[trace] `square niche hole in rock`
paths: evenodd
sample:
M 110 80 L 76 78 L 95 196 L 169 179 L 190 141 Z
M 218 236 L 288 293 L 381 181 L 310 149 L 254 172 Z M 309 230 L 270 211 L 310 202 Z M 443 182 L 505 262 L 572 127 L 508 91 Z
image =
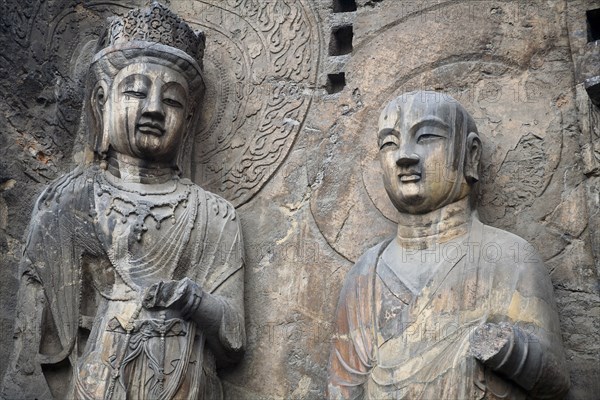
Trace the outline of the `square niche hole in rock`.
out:
M 328 74 L 327 79 L 327 84 L 326 89 L 329 94 L 340 93 L 346 85 L 345 75 L 344 71 L 340 73 L 332 74 Z
M 346 25 L 332 28 L 329 49 L 329 56 L 336 56 L 348 54 L 352 53 L 353 47 L 352 43 L 353 37 L 353 29 L 352 25 Z
M 592 42 L 600 40 L 600 8 L 594 9 L 586 11 L 587 26 L 588 38 L 588 42 Z
M 333 0 L 333 12 L 335 13 L 352 12 L 357 10 L 356 0 Z

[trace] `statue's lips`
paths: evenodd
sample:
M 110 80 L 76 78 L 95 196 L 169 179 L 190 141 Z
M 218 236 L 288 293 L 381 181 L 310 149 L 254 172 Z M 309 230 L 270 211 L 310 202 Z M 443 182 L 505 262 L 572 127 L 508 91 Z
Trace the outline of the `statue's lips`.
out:
M 421 178 L 421 174 L 416 172 L 412 172 L 408 173 L 405 173 L 399 174 L 400 181 L 403 182 L 416 182 L 420 180 Z
M 161 125 L 155 124 L 138 124 L 136 128 L 140 133 L 153 135 L 161 137 L 164 133 L 164 129 Z

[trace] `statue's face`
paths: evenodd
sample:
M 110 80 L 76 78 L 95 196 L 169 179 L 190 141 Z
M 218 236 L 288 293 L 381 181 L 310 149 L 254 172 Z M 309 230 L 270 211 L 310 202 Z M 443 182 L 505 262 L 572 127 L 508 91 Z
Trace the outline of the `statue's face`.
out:
M 110 145 L 116 152 L 145 160 L 171 163 L 175 160 L 185 133 L 188 110 L 189 93 L 188 82 L 180 72 L 163 65 L 139 62 L 127 66 L 117 74 L 110 89 L 104 110 L 104 122 L 107 128 Z
M 452 194 L 454 183 L 460 178 L 461 190 L 460 195 L 464 196 L 468 188 L 464 179 L 453 165 L 456 156 L 453 152 L 454 147 L 455 129 L 450 115 L 452 104 L 416 97 L 400 103 L 398 108 L 392 102 L 384 111 L 380 119 L 378 137 L 380 162 L 383 170 L 384 185 L 392 202 L 400 212 L 415 214 L 427 213 L 444 205 Z

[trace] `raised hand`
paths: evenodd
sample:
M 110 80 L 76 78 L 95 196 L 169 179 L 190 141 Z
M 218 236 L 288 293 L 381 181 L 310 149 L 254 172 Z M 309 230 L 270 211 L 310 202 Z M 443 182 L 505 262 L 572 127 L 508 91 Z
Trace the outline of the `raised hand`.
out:
M 513 326 L 505 322 L 500 323 L 486 323 L 477 327 L 471 336 L 471 344 L 470 351 L 473 356 L 485 364 L 495 369 L 502 362 L 510 348 L 510 344 L 514 339 L 514 333 Z
M 150 309 L 171 309 L 180 311 L 183 319 L 189 319 L 198 308 L 202 299 L 203 291 L 195 282 L 186 277 L 178 281 L 161 281 L 154 284 L 145 290 L 142 303 L 145 308 Z

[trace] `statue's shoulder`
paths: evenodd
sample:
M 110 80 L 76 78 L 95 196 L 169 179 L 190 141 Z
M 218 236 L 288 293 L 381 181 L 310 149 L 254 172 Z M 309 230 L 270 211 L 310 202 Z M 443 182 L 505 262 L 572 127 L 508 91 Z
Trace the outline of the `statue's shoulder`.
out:
M 368 275 L 369 273 L 376 264 L 381 254 L 385 249 L 390 242 L 391 238 L 385 240 L 370 248 L 366 252 L 362 254 L 348 273 L 347 275 L 347 279 L 354 277 Z
M 192 185 L 197 192 L 201 205 L 205 200 L 205 202 L 209 216 L 215 218 L 220 218 L 229 221 L 235 221 L 237 217 L 236 211 L 233 205 L 227 200 L 216 194 L 206 190 L 186 179 L 181 179 L 182 183 L 185 184 Z
M 519 265 L 529 267 L 536 265 L 543 265 L 543 261 L 535 246 L 523 238 L 505 230 L 481 223 L 483 227 L 481 245 L 483 253 L 487 253 L 487 259 L 496 260 L 502 264 L 512 266 Z
M 545 265 L 543 260 L 536 247 L 523 238 L 507 231 L 497 228 L 485 225 L 480 250 L 480 263 L 493 271 L 496 290 L 519 290 L 523 295 L 541 298 L 548 302 L 552 303 L 553 287 L 549 271 Z
M 80 166 L 52 181 L 38 197 L 34 211 L 52 208 L 70 202 L 73 194 L 81 195 L 81 193 L 89 183 L 93 181 L 93 177 L 98 171 L 94 168 L 86 168 Z
M 347 310 L 347 307 L 354 308 L 356 304 L 360 304 L 370 298 L 369 294 L 373 290 L 372 285 L 377 263 L 380 255 L 387 246 L 390 241 L 389 239 L 383 241 L 376 245 L 370 248 L 364 253 L 359 258 L 345 276 L 343 285 L 340 294 L 338 306 L 338 310 Z
M 484 239 L 491 241 L 496 241 L 500 243 L 527 243 L 527 241 L 521 237 L 508 231 L 489 225 L 480 222 L 483 228 Z

